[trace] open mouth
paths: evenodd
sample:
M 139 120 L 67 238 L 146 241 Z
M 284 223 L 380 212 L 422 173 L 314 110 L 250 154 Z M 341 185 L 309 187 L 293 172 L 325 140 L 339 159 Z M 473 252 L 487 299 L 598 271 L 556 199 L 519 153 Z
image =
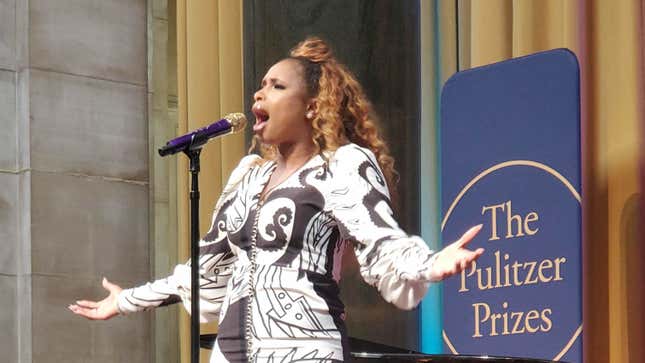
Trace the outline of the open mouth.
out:
M 256 121 L 253 127 L 253 131 L 258 131 L 262 129 L 268 121 L 269 119 L 269 114 L 264 110 L 260 108 L 254 108 L 253 110 L 254 116 L 255 114 Z

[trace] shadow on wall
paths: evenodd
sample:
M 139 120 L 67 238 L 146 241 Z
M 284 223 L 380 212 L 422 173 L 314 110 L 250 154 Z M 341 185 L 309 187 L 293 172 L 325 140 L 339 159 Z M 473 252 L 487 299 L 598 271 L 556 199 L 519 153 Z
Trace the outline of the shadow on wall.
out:
M 627 200 L 621 213 L 620 230 L 620 241 L 624 247 L 620 249 L 624 254 L 620 259 L 626 263 L 623 267 L 624 284 L 628 293 L 625 297 L 628 317 L 627 325 L 628 329 L 627 335 L 628 356 L 630 360 L 636 362 L 639 358 L 644 356 L 643 342 L 645 341 L 645 319 L 643 315 L 645 299 L 645 274 L 643 260 L 645 253 L 645 246 L 641 243 L 644 230 L 641 225 L 641 193 L 634 193 Z

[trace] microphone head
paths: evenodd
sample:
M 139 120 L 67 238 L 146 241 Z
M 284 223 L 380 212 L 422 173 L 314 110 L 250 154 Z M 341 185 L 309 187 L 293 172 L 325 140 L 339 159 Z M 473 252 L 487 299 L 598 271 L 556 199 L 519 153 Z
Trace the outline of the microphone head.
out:
M 231 114 L 227 114 L 224 118 L 225 119 L 230 123 L 231 127 L 231 132 L 234 133 L 238 132 L 242 130 L 246 127 L 247 120 L 245 115 L 242 113 L 229 113 Z

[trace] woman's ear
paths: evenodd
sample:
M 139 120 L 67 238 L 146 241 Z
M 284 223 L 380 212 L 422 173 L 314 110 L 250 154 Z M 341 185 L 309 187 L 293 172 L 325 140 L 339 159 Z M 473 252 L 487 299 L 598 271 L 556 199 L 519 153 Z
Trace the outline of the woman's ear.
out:
M 317 107 L 316 99 L 311 99 L 308 103 L 306 109 L 306 117 L 308 120 L 312 120 L 314 117 L 316 113 Z

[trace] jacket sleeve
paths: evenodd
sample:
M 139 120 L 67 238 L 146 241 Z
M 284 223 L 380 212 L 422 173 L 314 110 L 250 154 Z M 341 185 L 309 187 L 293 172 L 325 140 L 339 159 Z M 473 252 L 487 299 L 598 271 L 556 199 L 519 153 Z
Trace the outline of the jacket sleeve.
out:
M 231 175 L 215 207 L 209 232 L 199 241 L 199 270 L 200 322 L 207 322 L 217 318 L 226 292 L 226 287 L 233 270 L 233 264 L 237 258 L 231 251 L 227 237 L 225 213 L 226 205 L 236 196 L 237 186 L 259 157 L 255 155 L 250 155 L 243 158 Z M 191 297 L 190 260 L 184 264 L 177 265 L 170 276 L 136 287 L 123 290 L 117 298 L 117 306 L 120 313 L 125 314 L 151 309 L 157 307 L 176 303 L 181 301 L 186 309 L 190 314 Z
M 355 253 L 360 266 L 360 273 L 367 283 L 377 288 L 385 300 L 403 309 L 411 309 L 417 306 L 429 288 L 429 282 L 434 281 L 430 276 L 430 267 L 437 256 L 420 237 L 406 234 L 394 220 L 388 190 L 385 179 L 373 153 L 367 149 L 351 144 L 338 149 L 330 162 L 333 186 L 329 198 L 329 208 L 339 227 L 342 239 L 353 243 Z

